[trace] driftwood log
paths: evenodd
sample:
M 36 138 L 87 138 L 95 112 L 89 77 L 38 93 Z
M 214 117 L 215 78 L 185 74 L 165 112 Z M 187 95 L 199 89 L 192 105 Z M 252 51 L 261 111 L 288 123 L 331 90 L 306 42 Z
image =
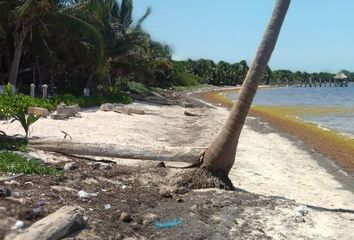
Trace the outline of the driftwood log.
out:
M 64 206 L 55 212 L 40 220 L 36 222 L 27 229 L 22 233 L 14 238 L 14 240 L 55 240 L 60 239 L 77 231 L 82 229 L 85 225 L 84 219 L 80 213 L 78 208 L 73 206 Z
M 162 161 L 174 161 L 189 162 L 193 163 L 198 161 L 205 150 L 205 148 L 177 147 L 161 147 L 145 146 L 129 145 L 109 144 L 83 143 L 61 140 L 62 141 L 57 141 L 41 139 L 42 140 L 30 140 L 27 145 L 32 148 L 51 152 L 55 152 L 70 155 L 105 157 L 116 158 L 149 160 Z

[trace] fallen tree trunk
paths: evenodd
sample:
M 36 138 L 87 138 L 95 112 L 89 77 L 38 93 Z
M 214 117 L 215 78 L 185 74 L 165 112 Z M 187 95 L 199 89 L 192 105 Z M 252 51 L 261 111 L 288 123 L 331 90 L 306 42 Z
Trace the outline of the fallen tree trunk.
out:
M 64 206 L 55 212 L 40 220 L 36 222 L 27 229 L 21 234 L 14 238 L 14 240 L 42 240 L 48 239 L 55 240 L 60 239 L 81 229 L 85 226 L 84 220 L 77 207 L 71 206 Z
M 129 145 L 107 144 L 85 143 L 62 141 L 45 140 L 29 140 L 28 146 L 35 149 L 72 155 L 90 156 L 107 157 L 115 158 L 136 159 L 164 161 L 174 161 L 191 162 L 193 163 L 198 161 L 205 150 L 205 148 L 176 147 L 163 147 L 143 146 Z

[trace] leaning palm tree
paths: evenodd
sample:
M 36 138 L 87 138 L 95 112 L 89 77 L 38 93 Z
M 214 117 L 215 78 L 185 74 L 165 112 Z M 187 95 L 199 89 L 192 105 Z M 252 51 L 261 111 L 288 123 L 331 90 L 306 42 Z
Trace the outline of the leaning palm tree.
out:
M 233 188 L 232 184 L 228 177 L 228 174 L 234 164 L 239 137 L 245 121 L 258 87 L 258 85 L 274 49 L 291 0 L 277 0 L 273 13 L 268 26 L 266 30 L 256 56 L 242 86 L 237 102 L 235 103 L 223 128 L 219 134 L 209 147 L 204 154 L 203 161 L 201 165 L 201 170 L 211 174 L 219 179 L 225 184 L 224 187 Z

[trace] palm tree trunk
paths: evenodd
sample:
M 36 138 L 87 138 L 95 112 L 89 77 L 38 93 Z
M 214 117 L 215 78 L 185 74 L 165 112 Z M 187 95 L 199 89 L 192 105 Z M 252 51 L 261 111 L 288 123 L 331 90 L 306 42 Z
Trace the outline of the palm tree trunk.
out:
M 22 54 L 23 46 L 25 40 L 28 32 L 27 30 L 23 30 L 22 32 L 18 34 L 18 35 L 15 39 L 15 48 L 14 57 L 11 66 L 9 77 L 9 83 L 16 87 L 17 83 L 17 81 L 19 66 Z
M 240 134 L 258 87 L 258 85 L 274 49 L 278 38 L 279 33 L 291 1 L 292 0 L 277 0 L 273 13 L 260 45 L 256 56 L 243 84 L 237 101 L 234 105 L 231 111 L 228 119 L 222 130 L 206 151 L 204 157 L 202 167 L 220 178 L 224 180 L 228 180 L 228 174 L 234 163 L 235 159 L 237 146 Z

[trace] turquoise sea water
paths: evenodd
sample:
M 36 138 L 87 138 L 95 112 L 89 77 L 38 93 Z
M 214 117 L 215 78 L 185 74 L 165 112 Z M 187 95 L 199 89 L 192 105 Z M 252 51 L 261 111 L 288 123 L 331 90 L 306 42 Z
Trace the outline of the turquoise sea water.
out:
M 257 91 L 257 94 L 254 100 L 254 105 L 271 106 L 284 106 L 290 108 L 296 108 L 298 113 L 297 117 L 305 121 L 315 123 L 321 127 L 330 129 L 342 133 L 354 136 L 354 83 L 350 83 L 348 87 L 322 87 L 312 88 L 308 87 L 304 88 L 297 87 L 275 88 L 262 88 Z M 230 99 L 234 100 L 237 96 L 237 92 L 229 92 L 225 95 Z

